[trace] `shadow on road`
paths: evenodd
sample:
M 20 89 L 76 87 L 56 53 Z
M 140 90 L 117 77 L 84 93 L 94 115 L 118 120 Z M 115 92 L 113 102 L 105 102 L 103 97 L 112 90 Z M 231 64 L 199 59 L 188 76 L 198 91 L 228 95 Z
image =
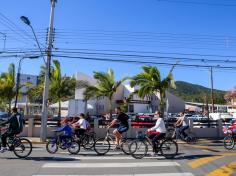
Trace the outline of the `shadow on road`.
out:
M 23 159 L 18 158 L 14 157 L 10 157 L 12 158 L 5 158 L 3 159 L 13 160 L 17 160 L 15 159 L 21 160 L 25 160 L 40 161 L 59 161 L 57 162 L 64 161 L 78 161 L 78 159 L 70 158 L 69 157 L 67 158 L 63 157 L 65 158 L 61 157 L 30 157 Z

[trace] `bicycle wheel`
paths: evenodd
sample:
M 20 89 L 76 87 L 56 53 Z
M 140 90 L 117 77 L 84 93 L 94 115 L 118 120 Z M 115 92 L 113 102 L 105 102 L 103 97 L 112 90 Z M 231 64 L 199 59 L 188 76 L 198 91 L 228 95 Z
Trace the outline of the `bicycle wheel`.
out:
M 79 142 L 75 141 L 71 141 L 70 144 L 70 146 L 68 148 L 69 153 L 74 154 L 78 154 L 80 150 L 80 146 Z
M 13 151 L 16 156 L 20 158 L 25 158 L 29 156 L 31 154 L 32 150 L 32 144 L 28 139 L 22 138 L 15 138 L 13 141 Z
M 230 150 L 232 150 L 234 148 L 235 144 L 235 142 L 232 136 L 227 136 L 223 139 L 225 140 L 223 141 L 225 149 Z
M 129 152 L 133 158 L 134 157 L 136 159 L 141 159 L 147 154 L 148 150 L 148 145 L 142 140 L 135 140 L 131 142 L 129 146 Z
M 110 144 L 109 140 L 102 138 L 100 138 L 96 140 L 94 145 L 94 149 L 97 154 L 100 155 L 105 155 L 110 149 Z
M 165 140 L 161 143 L 160 148 L 161 155 L 168 159 L 174 158 L 177 155 L 178 151 L 178 146 L 176 142 L 172 140 L 167 139 Z
M 121 148 L 124 153 L 124 154 L 129 155 L 130 154 L 129 150 L 129 146 L 131 141 L 129 140 L 124 140 L 123 142 L 122 140 Z
M 189 144 L 196 144 L 198 140 L 195 134 L 191 132 L 191 134 L 190 132 L 186 138 L 186 143 Z
M 48 153 L 55 154 L 56 153 L 58 149 L 58 145 L 56 140 L 52 140 L 48 141 L 46 145 L 46 149 Z
M 90 149 L 94 147 L 95 140 L 94 136 L 89 134 L 85 134 L 83 137 L 81 142 L 82 142 L 81 146 L 82 145 L 84 149 Z

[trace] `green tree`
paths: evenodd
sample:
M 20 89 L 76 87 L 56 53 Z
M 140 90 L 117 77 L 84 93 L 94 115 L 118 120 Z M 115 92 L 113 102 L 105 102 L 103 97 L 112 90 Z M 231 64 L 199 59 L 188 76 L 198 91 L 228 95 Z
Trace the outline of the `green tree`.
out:
M 10 64 L 8 70 L 8 72 L 5 72 L 0 75 L 0 93 L 1 101 L 7 104 L 8 104 L 8 109 L 10 112 L 11 106 L 11 102 L 13 98 L 14 98 L 16 94 L 15 85 L 15 66 L 14 64 Z
M 107 97 L 109 101 L 109 109 L 110 115 L 112 112 L 112 100 L 114 93 L 116 93 L 119 86 L 129 78 L 126 77 L 118 81 L 115 80 L 114 72 L 112 69 L 108 69 L 108 71 L 106 72 L 97 72 L 95 71 L 93 76 L 94 78 L 97 82 L 97 84 L 93 86 L 87 86 L 84 92 L 85 99 L 88 99 L 103 96 Z
M 172 73 L 175 66 L 172 67 L 168 74 L 166 78 L 162 79 L 161 78 L 160 72 L 157 67 L 151 66 L 142 66 L 142 69 L 143 71 L 135 76 L 131 79 L 131 87 L 139 86 L 139 89 L 137 93 L 140 98 L 151 97 L 149 96 L 160 94 L 160 102 L 159 111 L 161 111 L 163 116 L 166 100 L 166 90 L 171 87 L 174 88 L 175 88 L 175 84 Z
M 66 100 L 74 96 L 75 86 L 76 88 L 76 82 L 75 78 L 71 77 L 62 76 L 61 73 L 61 69 L 60 62 L 57 60 L 53 60 L 54 68 L 52 71 L 51 77 L 50 77 L 49 96 L 51 101 L 55 103 L 57 102 L 59 103 L 58 116 L 59 117 L 61 117 L 61 101 Z

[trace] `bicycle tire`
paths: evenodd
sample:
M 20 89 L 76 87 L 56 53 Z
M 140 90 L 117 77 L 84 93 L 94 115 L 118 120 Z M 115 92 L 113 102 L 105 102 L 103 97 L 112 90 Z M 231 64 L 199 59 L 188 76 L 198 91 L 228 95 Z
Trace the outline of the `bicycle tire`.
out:
M 19 158 L 25 158 L 29 156 L 31 154 L 32 150 L 32 145 L 31 141 L 27 140 L 29 139 L 23 138 L 17 138 L 19 139 L 14 139 L 13 142 L 13 148 L 14 146 L 13 150 L 14 154 Z M 29 151 L 22 155 L 22 152 L 26 151 L 27 147 L 29 150 Z
M 75 141 L 73 140 L 68 148 L 68 152 L 72 154 L 78 154 L 80 150 L 80 143 L 77 141 Z M 76 148 L 75 149 L 75 150 L 72 149 Z
M 129 146 L 131 141 L 129 140 L 124 140 L 121 145 L 121 148 L 124 153 L 124 154 L 129 155 L 130 153 Z
M 232 150 L 234 148 L 235 144 L 234 138 L 231 136 L 227 136 L 224 138 L 223 145 L 224 143 L 224 148 L 228 150 Z
M 95 141 L 94 148 L 95 152 L 99 155 L 104 155 L 109 152 L 110 148 L 110 144 L 109 140 L 103 138 L 99 138 Z
M 82 140 L 81 144 L 83 148 L 88 150 L 94 147 L 95 141 L 95 140 L 94 136 L 89 134 L 85 134 L 82 139 Z
M 131 142 L 129 146 L 129 152 L 132 157 L 136 159 L 142 159 L 145 155 L 146 157 L 146 155 L 148 151 L 148 145 L 142 140 L 135 140 Z
M 46 145 L 46 149 L 48 153 L 53 154 L 55 154 L 58 150 L 58 145 L 56 141 L 49 140 Z M 51 146 L 55 148 L 53 149 L 51 149 Z
M 178 153 L 178 144 L 173 140 L 167 139 L 165 140 L 161 143 L 160 148 L 161 155 L 168 159 L 171 159 L 175 157 Z M 172 149 L 173 146 L 173 152 L 172 150 L 170 154 L 170 150 Z

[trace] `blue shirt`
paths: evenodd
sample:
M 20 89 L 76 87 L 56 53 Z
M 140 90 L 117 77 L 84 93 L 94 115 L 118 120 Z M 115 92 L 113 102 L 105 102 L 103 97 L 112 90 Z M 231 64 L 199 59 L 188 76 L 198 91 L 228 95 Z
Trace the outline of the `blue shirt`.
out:
M 65 132 L 63 133 L 67 136 L 71 136 L 72 134 L 72 127 L 71 129 L 70 125 L 65 125 L 55 131 L 60 132 Z

